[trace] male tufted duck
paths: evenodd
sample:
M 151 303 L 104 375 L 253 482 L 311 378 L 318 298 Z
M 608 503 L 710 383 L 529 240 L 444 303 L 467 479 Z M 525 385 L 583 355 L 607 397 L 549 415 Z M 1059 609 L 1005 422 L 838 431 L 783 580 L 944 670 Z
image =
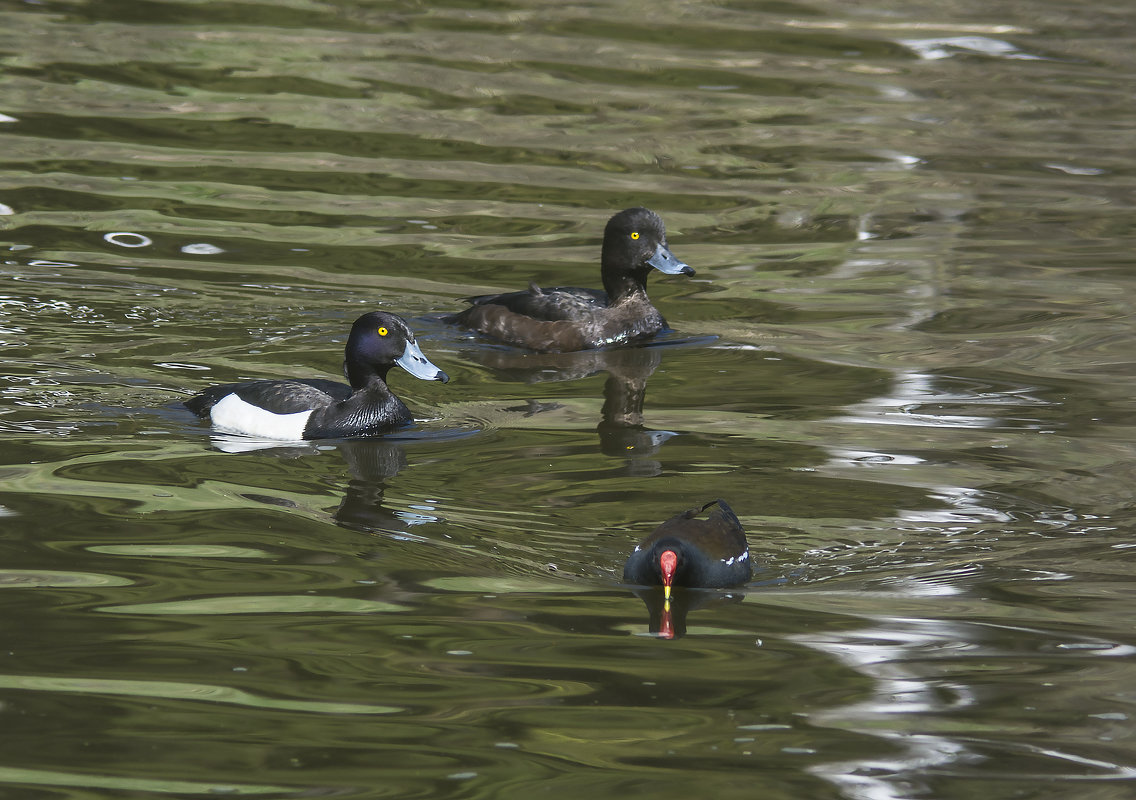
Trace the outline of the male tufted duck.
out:
M 215 429 L 221 432 L 243 434 L 260 438 L 289 441 L 374 435 L 412 422 L 413 416 L 403 402 L 392 393 L 386 383 L 387 372 L 396 363 L 418 379 L 447 382 L 448 376 L 425 357 L 404 320 L 395 314 L 371 311 L 355 320 L 345 350 L 344 371 L 351 386 L 330 380 L 312 379 L 263 380 L 227 384 L 209 388 L 187 400 L 184 405 L 200 417 L 209 417 Z
M 653 268 L 667 274 L 694 275 L 694 270 L 674 256 L 667 246 L 663 221 L 656 213 L 644 208 L 629 208 L 613 216 L 606 224 L 602 247 L 601 268 L 604 291 L 569 287 L 541 288 L 534 284 L 526 291 L 466 298 L 471 306 L 464 311 L 447 316 L 444 320 L 484 334 L 505 343 L 543 352 L 565 352 L 631 344 L 651 338 L 666 328 L 666 321 L 649 300 L 646 293 L 646 280 Z

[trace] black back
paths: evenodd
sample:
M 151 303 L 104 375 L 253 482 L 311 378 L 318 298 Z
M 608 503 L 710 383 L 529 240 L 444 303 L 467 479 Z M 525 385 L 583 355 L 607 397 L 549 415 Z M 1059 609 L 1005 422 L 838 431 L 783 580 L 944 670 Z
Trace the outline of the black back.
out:
M 662 575 L 659 562 L 662 553 L 671 549 L 678 557 L 673 586 L 721 588 L 745 583 L 753 574 L 745 532 L 736 516 L 724 500 L 718 499 L 702 506 L 689 509 L 676 515 L 662 524 L 640 543 L 625 563 L 623 579 L 627 582 L 643 585 L 662 585 Z M 695 519 L 696 515 L 716 505 L 706 520 Z

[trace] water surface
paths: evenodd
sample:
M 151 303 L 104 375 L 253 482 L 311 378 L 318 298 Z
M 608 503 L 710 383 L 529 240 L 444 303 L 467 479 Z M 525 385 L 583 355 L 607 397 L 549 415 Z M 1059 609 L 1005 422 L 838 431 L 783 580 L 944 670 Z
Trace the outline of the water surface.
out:
M 663 797 L 776 798 L 1127 798 L 1136 775 L 1132 558 L 1136 467 L 1133 357 L 1133 19 L 1127 3 L 841 3 L 125 2 L 0 2 L 0 600 L 0 797 L 75 800 L 170 796 L 401 798 Z M 452 377 L 447 385 L 391 376 L 420 421 L 395 437 L 260 448 L 210 433 L 179 405 L 193 390 L 243 377 L 337 376 L 350 320 L 375 307 L 407 316 L 426 354 Z M 539 283 L 598 286 L 598 243 L 605 219 L 630 205 L 649 205 L 666 219 L 672 250 L 699 271 L 693 279 L 652 277 L 650 293 L 675 330 L 653 347 L 547 357 L 495 346 L 440 322 L 466 295 Z M 685 594 L 679 638 L 651 636 L 651 602 L 620 583 L 623 558 L 663 518 L 721 496 L 742 518 L 761 569 L 738 591 Z

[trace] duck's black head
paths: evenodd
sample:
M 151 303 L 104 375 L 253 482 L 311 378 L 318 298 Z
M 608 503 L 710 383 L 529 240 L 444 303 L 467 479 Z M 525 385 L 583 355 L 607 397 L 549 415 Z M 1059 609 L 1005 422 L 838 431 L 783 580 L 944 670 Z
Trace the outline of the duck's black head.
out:
M 416 377 L 425 380 L 448 381 L 448 376 L 428 360 L 419 347 L 412 332 L 401 317 L 387 312 L 374 311 L 363 315 L 354 322 L 345 350 L 344 372 L 353 388 L 363 388 L 375 375 L 384 380 L 391 367 L 397 364 Z
M 616 299 L 636 287 L 644 287 L 648 276 L 653 268 L 668 274 L 694 275 L 695 271 L 672 254 L 667 245 L 664 223 L 659 215 L 645 208 L 637 207 L 619 212 L 610 219 L 605 228 L 601 260 L 604 286 L 610 297 Z

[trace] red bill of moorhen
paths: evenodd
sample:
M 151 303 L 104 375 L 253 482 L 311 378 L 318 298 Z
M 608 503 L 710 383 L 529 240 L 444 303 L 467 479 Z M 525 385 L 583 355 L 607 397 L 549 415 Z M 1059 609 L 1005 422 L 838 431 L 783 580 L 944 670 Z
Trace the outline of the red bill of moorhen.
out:
M 624 582 L 643 585 L 662 585 L 664 590 L 664 611 L 669 611 L 672 586 L 696 588 L 724 588 L 745 583 L 752 576 L 752 566 L 745 532 L 736 516 L 724 500 L 719 499 L 680 513 L 663 523 L 637 546 L 625 563 L 623 577 Z M 695 519 L 700 513 L 716 506 L 705 520 Z

